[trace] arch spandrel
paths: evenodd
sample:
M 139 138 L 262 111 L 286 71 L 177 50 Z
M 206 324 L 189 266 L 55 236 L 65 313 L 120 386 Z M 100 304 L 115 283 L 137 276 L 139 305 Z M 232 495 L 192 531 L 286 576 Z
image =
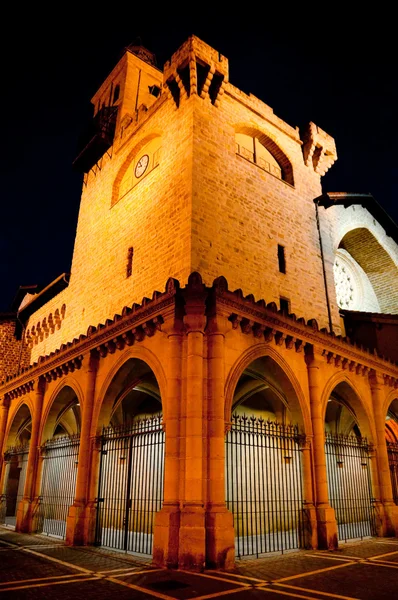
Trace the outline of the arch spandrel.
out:
M 158 385 L 162 408 L 163 420 L 166 421 L 167 416 L 166 389 L 167 391 L 166 378 L 160 359 L 150 350 L 141 345 L 136 347 L 126 349 L 119 355 L 116 361 L 106 361 L 100 366 L 100 370 L 106 370 L 98 392 L 93 413 L 91 435 L 96 436 L 101 432 L 103 426 L 108 426 L 116 398 L 123 386 L 123 368 L 128 372 L 135 359 L 147 365 L 154 376 Z M 127 383 L 131 387 L 133 380 Z M 102 377 L 102 372 L 98 374 Z
M 233 401 L 239 380 L 243 374 L 254 361 L 264 358 L 276 367 L 277 374 L 283 378 L 282 384 L 283 388 L 283 392 L 287 401 L 287 405 L 293 421 L 308 435 L 312 435 L 312 428 L 309 407 L 309 403 L 301 386 L 293 370 L 284 358 L 273 348 L 265 344 L 260 344 L 245 351 L 235 362 L 232 366 L 227 376 L 225 386 L 225 418 L 226 422 L 230 422 L 233 405 Z
M 331 376 L 325 384 L 321 398 L 322 412 L 324 423 L 326 418 L 326 413 L 329 400 L 335 391 L 341 397 L 348 408 L 353 414 L 360 429 L 362 436 L 367 438 L 370 443 L 376 441 L 376 432 L 373 417 L 371 413 L 371 408 L 370 389 L 368 396 L 368 402 L 362 400 L 361 393 L 355 383 L 347 374 L 339 372 Z

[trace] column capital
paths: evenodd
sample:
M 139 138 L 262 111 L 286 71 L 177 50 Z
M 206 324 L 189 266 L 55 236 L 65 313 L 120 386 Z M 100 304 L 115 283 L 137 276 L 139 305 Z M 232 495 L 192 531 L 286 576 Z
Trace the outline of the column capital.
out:
M 373 369 L 371 369 L 368 374 L 368 378 L 371 389 L 378 389 L 382 388 L 384 384 L 384 380 L 382 374 L 379 372 Z

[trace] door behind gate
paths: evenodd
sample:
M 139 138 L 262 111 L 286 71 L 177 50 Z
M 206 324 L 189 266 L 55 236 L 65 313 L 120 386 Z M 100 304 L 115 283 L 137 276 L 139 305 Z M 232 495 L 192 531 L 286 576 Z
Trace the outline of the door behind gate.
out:
M 61 538 L 65 538 L 66 530 L 66 522 L 69 508 L 74 502 L 76 483 L 80 439 L 78 435 L 55 438 L 45 443 L 41 448 L 43 460 L 42 479 L 39 509 L 39 521 L 38 530 L 47 535 Z
M 234 517 L 235 539 L 235 548 L 237 557 L 252 555 L 258 556 L 265 553 L 299 548 L 303 546 L 303 510 L 300 444 L 304 441 L 304 436 L 300 435 L 296 426 L 282 424 L 244 415 L 234 415 L 231 428 L 226 437 L 226 502 Z
M 387 441 L 387 447 L 389 463 L 391 479 L 393 497 L 395 504 L 398 504 L 398 443 L 394 443 Z
M 164 446 L 165 436 L 160 415 L 134 422 L 130 428 L 104 428 L 101 440 L 101 457 L 97 507 L 96 544 L 139 554 L 151 555 L 153 546 L 153 526 L 155 513 L 161 509 L 163 498 L 164 468 Z
M 0 522 L 10 526 L 15 526 L 18 503 L 22 500 L 23 496 L 26 477 L 29 452 L 29 445 L 21 445 L 8 448 L 4 456 L 4 467 L 6 470 L 4 492 L 1 496 L 0 507 Z
M 335 512 L 338 528 L 339 540 L 345 540 L 356 539 L 376 535 L 374 507 L 371 490 L 370 455 L 371 447 L 365 438 L 359 438 L 354 435 L 348 435 L 325 433 L 325 448 L 328 482 L 329 501 Z

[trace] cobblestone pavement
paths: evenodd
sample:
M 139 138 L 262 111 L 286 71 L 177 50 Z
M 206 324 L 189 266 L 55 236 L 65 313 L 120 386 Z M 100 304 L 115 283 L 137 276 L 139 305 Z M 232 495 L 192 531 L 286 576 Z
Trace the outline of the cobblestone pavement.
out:
M 201 573 L 155 568 L 149 559 L 99 548 L 85 547 L 68 547 L 60 540 L 41 535 L 23 535 L 0 525 L 0 597 L 9 600 L 126 600 L 159 599 L 168 600 L 203 600 L 222 596 L 229 600 L 282 600 L 282 598 L 316 600 L 393 600 L 398 597 L 398 538 L 376 538 L 343 544 L 336 551 L 300 551 L 269 555 L 263 558 L 237 561 L 232 571 L 205 571 Z

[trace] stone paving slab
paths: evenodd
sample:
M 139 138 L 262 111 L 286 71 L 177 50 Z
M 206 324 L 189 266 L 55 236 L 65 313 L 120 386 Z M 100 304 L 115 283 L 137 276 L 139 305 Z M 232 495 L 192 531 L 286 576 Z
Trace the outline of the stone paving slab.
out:
M 0 551 L 0 582 L 9 581 L 14 581 L 22 578 L 25 579 L 41 577 L 48 577 L 56 575 L 63 575 L 75 573 L 74 567 L 52 563 L 40 556 L 34 556 L 20 549 L 8 549 L 5 551 Z
M 293 580 L 276 583 L 274 587 L 286 592 L 294 590 L 298 593 L 311 595 L 317 591 L 329 594 L 342 595 L 349 598 L 357 598 L 361 600 L 391 600 L 395 597 L 398 584 L 398 569 L 371 564 L 366 562 L 348 564 L 343 567 L 327 573 L 310 574 Z
M 217 577 L 174 570 L 160 570 L 156 572 L 150 572 L 140 575 L 132 575 L 126 576 L 122 575 L 117 579 L 130 583 L 148 590 L 148 592 L 156 592 L 161 594 L 165 594 L 176 600 L 188 600 L 200 597 L 209 593 L 216 594 L 229 590 L 240 589 L 250 587 L 247 583 L 243 584 L 238 582 L 226 581 L 221 574 Z
M 14 589 L 0 590 L 0 597 L 9 600 L 85 600 L 91 599 L 102 600 L 149 600 L 148 594 L 144 591 L 134 590 L 130 588 L 121 586 L 106 579 L 100 579 L 92 577 L 89 579 L 79 578 L 73 581 L 63 581 L 52 585 L 44 584 L 42 587 L 29 585 L 25 586 L 15 586 Z
M 55 547 L 44 547 L 41 549 L 36 549 L 43 555 L 63 561 L 79 567 L 98 572 L 98 571 L 126 568 L 140 570 L 144 568 L 152 568 L 149 561 L 140 561 L 121 553 L 117 556 L 101 552 L 96 552 L 94 548 L 57 546 Z
M 324 557 L 311 552 L 304 551 L 292 554 L 247 561 L 241 561 L 237 562 L 234 572 L 241 575 L 260 579 L 268 582 L 277 580 L 283 577 L 290 576 L 309 571 L 327 568 L 334 564 L 347 562 L 343 558 L 337 557 L 331 562 L 327 555 Z

